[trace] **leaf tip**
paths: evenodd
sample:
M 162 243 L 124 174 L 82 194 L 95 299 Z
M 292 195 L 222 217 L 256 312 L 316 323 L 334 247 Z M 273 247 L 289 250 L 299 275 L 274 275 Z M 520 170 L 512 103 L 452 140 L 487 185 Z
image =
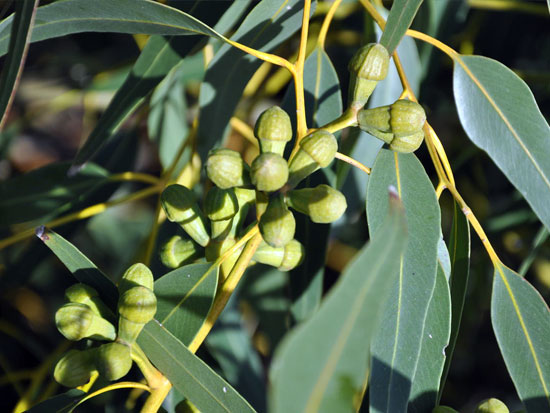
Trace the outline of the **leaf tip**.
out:
M 35 229 L 35 235 L 40 239 L 43 241 L 45 241 L 49 240 L 49 237 L 47 233 L 47 229 L 43 224 Z
M 68 169 L 67 173 L 67 177 L 71 178 L 77 175 L 80 171 L 85 165 L 84 163 L 80 164 L 74 164 Z

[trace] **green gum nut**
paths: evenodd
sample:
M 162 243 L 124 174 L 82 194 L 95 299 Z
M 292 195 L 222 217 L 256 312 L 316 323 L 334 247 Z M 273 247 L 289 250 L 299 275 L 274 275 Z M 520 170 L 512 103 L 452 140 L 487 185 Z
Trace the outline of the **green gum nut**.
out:
M 509 409 L 507 407 L 503 402 L 498 399 L 494 398 L 489 399 L 485 400 L 478 405 L 475 410 L 475 413 L 509 413 Z
M 66 289 L 65 294 L 66 300 L 71 303 L 78 303 L 87 305 L 96 314 L 104 318 L 112 318 L 112 313 L 101 300 L 98 293 L 94 288 L 82 283 L 77 283 Z
M 286 112 L 277 105 L 266 110 L 261 114 L 256 123 L 254 132 L 259 141 L 261 152 L 264 153 L 270 152 L 278 154 L 282 156 L 287 142 L 291 140 L 292 136 L 292 128 L 290 118 Z
M 282 271 L 290 271 L 302 263 L 305 255 L 305 250 L 302 244 L 293 238 L 288 244 L 283 247 L 276 248 L 272 247 L 263 241 L 254 254 L 253 260 L 263 264 L 270 265 L 276 267 Z
M 129 344 L 135 342 L 145 324 L 152 320 L 157 310 L 157 301 L 154 292 L 148 288 L 140 286 L 136 286 L 126 291 L 120 296 L 118 304 L 119 319 L 118 332 L 118 338 Z
M 95 349 L 84 350 L 82 351 L 73 349 L 68 351 L 57 363 L 54 370 L 54 379 L 60 384 L 64 386 L 73 388 L 84 385 L 90 380 L 91 376 L 96 370 L 94 362 L 94 357 Z
M 114 326 L 108 321 L 96 314 L 91 308 L 84 304 L 76 303 L 69 303 L 64 305 L 56 312 L 55 317 L 56 325 L 61 334 L 69 340 L 76 341 L 86 338 L 111 341 L 116 338 L 116 332 Z
M 227 189 L 223 189 L 216 187 L 212 187 L 206 197 L 204 207 L 206 215 L 211 221 L 211 239 L 223 239 L 228 235 L 231 229 L 233 218 L 239 210 L 239 203 L 234 188 Z
M 286 246 L 294 237 L 296 224 L 293 214 L 288 209 L 285 203 L 282 194 L 271 199 L 270 200 L 266 209 L 260 219 L 259 226 L 260 231 L 265 242 L 271 246 L 276 248 Z
M 365 104 L 374 90 L 378 82 L 384 79 L 387 75 L 389 67 L 389 54 L 385 47 L 377 43 L 371 43 L 360 48 L 352 58 L 348 66 L 350 73 L 350 91 L 349 91 L 351 106 L 356 109 L 362 108 Z
M 223 148 L 219 148 L 210 151 L 207 159 L 206 168 L 208 178 L 218 187 L 224 189 L 245 186 L 250 184 L 250 179 L 248 171 L 248 167 L 242 158 L 239 152 Z
M 95 365 L 100 375 L 109 381 L 117 380 L 125 376 L 130 370 L 132 365 L 131 350 L 127 345 L 117 342 L 102 344 L 95 352 Z
M 259 155 L 253 162 L 251 166 L 251 181 L 258 191 L 273 192 L 281 188 L 287 182 L 289 175 L 289 170 L 287 162 L 282 156 L 275 153 L 266 152 Z
M 300 143 L 300 147 L 291 161 L 289 167 L 289 175 L 288 184 L 292 187 L 296 186 L 299 182 L 320 168 L 324 168 L 330 164 L 334 158 L 338 148 L 337 141 L 333 134 L 325 130 L 317 130 L 304 138 Z
M 174 184 L 165 188 L 161 195 L 161 203 L 163 208 L 166 213 L 168 219 L 172 222 L 179 223 L 186 233 L 196 242 L 203 247 L 207 245 L 210 238 L 206 229 L 206 221 L 195 199 L 194 193 L 183 185 Z
M 151 271 L 145 264 L 141 263 L 136 263 L 129 267 L 125 272 L 122 277 L 121 281 L 119 282 L 118 289 L 120 294 L 129 289 L 138 286 L 142 286 L 153 290 L 154 282 L 154 277 Z
M 347 208 L 347 204 L 345 196 L 339 191 L 325 184 L 321 184 L 314 188 L 307 188 L 289 191 L 287 195 L 287 202 L 289 206 L 297 211 L 309 216 L 314 223 L 330 223 L 335 221 L 341 217 Z
M 200 256 L 200 249 L 194 242 L 188 239 L 183 239 L 180 235 L 175 235 L 161 248 L 160 255 L 161 262 L 167 267 L 173 269 L 178 268 L 196 259 Z

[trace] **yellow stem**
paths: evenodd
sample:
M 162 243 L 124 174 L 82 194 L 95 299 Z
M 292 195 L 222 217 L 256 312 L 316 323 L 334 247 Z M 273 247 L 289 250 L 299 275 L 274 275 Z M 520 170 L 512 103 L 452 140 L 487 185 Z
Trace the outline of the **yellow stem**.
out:
M 320 32 L 318 36 L 318 40 L 317 42 L 320 49 L 325 49 L 325 43 L 329 27 L 336 12 L 342 0 L 335 0 L 330 7 L 324 19 Z
M 159 387 L 151 390 L 151 393 L 147 399 L 141 410 L 141 413 L 156 413 L 159 409 L 170 391 L 172 387 L 171 383 L 167 378 L 163 376 L 163 384 Z
M 108 177 L 108 180 L 115 181 L 133 181 L 146 183 L 154 185 L 158 184 L 162 181 L 158 177 L 148 174 L 128 171 L 122 173 L 114 174 Z
M 135 382 L 119 382 L 107 386 L 100 389 L 88 395 L 79 401 L 73 408 L 74 411 L 77 406 L 81 405 L 81 404 L 90 399 L 101 394 L 114 390 L 128 388 L 137 388 L 145 390 L 151 392 L 151 389 L 146 385 L 141 383 Z
M 257 147 L 259 147 L 258 141 L 255 136 L 252 127 L 243 121 L 236 117 L 231 117 L 230 124 L 232 128 L 239 133 L 252 144 Z
M 424 33 L 414 30 L 410 29 L 406 31 L 406 35 L 423 41 L 430 44 L 443 52 L 448 55 L 451 59 L 455 60 L 460 54 L 444 43 Z
M 85 384 L 81 386 L 77 387 L 78 389 L 88 393 L 99 377 L 99 373 L 96 371 L 94 371 L 89 381 Z
M 446 187 L 443 181 L 440 180 L 436 189 L 436 195 L 438 200 L 439 200 L 443 192 L 446 188 Z
M 161 191 L 163 189 L 159 186 L 152 186 L 116 200 L 101 203 L 85 208 L 81 210 L 50 221 L 44 224 L 47 227 L 52 228 L 71 222 L 88 218 L 96 215 L 111 207 L 125 203 L 145 198 Z M 30 237 L 34 235 L 36 229 L 32 228 L 13 235 L 0 241 L 0 249 Z
M 307 133 L 307 127 L 305 107 L 304 86 L 304 66 L 306 57 L 308 32 L 309 26 L 309 20 L 311 5 L 311 0 L 304 0 L 301 36 L 297 59 L 294 65 L 294 70 L 293 74 L 295 86 L 296 106 L 297 130 L 296 147 L 299 142 Z
M 279 56 L 272 54 L 263 52 L 234 41 L 230 39 L 225 39 L 228 43 L 237 48 L 260 59 L 273 64 L 287 68 L 292 74 L 295 71 L 294 66 L 287 60 Z
M 350 157 L 339 152 L 336 152 L 335 157 L 336 158 L 341 160 L 361 170 L 367 174 L 370 175 L 371 171 L 372 170 L 358 161 Z

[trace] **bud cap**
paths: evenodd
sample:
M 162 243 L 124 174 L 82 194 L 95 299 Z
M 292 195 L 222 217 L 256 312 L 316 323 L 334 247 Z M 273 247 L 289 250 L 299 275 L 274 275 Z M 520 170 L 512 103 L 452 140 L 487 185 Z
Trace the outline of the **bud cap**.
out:
M 290 118 L 286 112 L 277 105 L 266 110 L 261 114 L 256 123 L 254 132 L 260 143 L 261 152 L 273 152 L 282 155 L 286 144 L 292 137 L 292 128 Z
M 278 196 L 271 199 L 263 215 L 261 216 L 259 224 L 260 231 L 265 242 L 273 247 L 283 247 L 293 239 L 296 225 L 294 217 L 285 204 L 282 196 Z
M 289 174 L 288 166 L 286 161 L 282 156 L 275 153 L 267 152 L 259 155 L 253 162 L 251 166 L 251 180 L 256 189 L 261 191 L 272 192 L 278 190 L 287 182 Z
M 223 189 L 216 187 L 212 187 L 207 194 L 204 206 L 206 214 L 211 221 L 220 221 L 229 219 L 236 215 L 239 209 L 238 200 L 234 188 L 227 189 Z
M 120 296 L 118 304 L 118 311 L 121 317 L 123 317 L 135 323 L 144 324 L 152 320 L 157 310 L 157 301 L 154 292 L 148 288 L 139 286 L 128 289 Z
M 220 188 L 225 189 L 247 185 L 251 182 L 248 175 L 248 167 L 238 152 L 229 149 L 221 148 L 210 150 L 206 165 L 206 169 L 208 177 L 214 184 Z
M 195 243 L 188 239 L 184 239 L 178 235 L 174 235 L 162 248 L 160 254 L 161 261 L 166 267 L 174 269 L 179 267 L 199 257 L 199 249 Z
M 359 49 L 351 59 L 348 67 L 350 72 L 363 79 L 381 81 L 387 76 L 389 65 L 389 53 L 385 47 L 378 43 L 370 43 Z
M 92 374 L 96 369 L 94 365 L 94 350 L 87 350 L 81 351 L 74 349 L 67 352 L 57 363 L 54 370 L 54 379 L 63 386 L 74 388 L 86 384 L 90 379 Z
M 494 398 L 490 398 L 480 403 L 477 407 L 474 413 L 509 413 L 509 409 L 507 407 L 503 402 L 498 399 Z
M 287 201 L 290 207 L 309 216 L 312 221 L 316 223 L 330 223 L 335 221 L 340 218 L 347 208 L 347 204 L 345 196 L 339 191 L 325 184 L 321 184 L 314 188 L 307 188 L 290 191 L 287 195 Z
M 120 293 L 122 293 L 128 289 L 137 286 L 142 286 L 153 290 L 154 284 L 154 279 L 153 275 L 151 271 L 145 264 L 141 263 L 136 263 L 131 266 L 127 269 L 123 275 L 118 288 Z
M 122 343 L 112 342 L 113 343 L 102 344 L 96 351 L 95 356 L 95 364 L 100 375 L 110 381 L 118 380 L 124 376 L 129 372 L 132 365 L 132 361 L 130 348 Z
M 78 303 L 69 303 L 62 306 L 55 314 L 55 321 L 58 329 L 68 340 L 77 341 L 85 338 L 89 338 L 101 340 L 114 340 L 116 337 L 116 332 L 114 327 L 111 323 L 94 313 L 91 308 L 86 305 Z

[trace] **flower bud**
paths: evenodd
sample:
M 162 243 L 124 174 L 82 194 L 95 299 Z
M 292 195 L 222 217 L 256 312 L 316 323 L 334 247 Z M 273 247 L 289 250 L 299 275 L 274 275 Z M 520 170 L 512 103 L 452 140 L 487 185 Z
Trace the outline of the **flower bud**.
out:
M 61 334 L 65 336 L 68 340 L 77 341 L 86 338 L 101 340 L 114 340 L 116 337 L 116 332 L 114 327 L 110 322 L 95 314 L 93 310 L 86 305 L 78 303 L 69 303 L 64 305 L 56 312 L 55 317 L 56 325 Z
M 275 248 L 270 246 L 266 243 L 262 242 L 256 251 L 252 259 L 260 263 L 270 265 L 276 267 L 282 271 L 290 271 L 302 263 L 305 255 L 305 250 L 302 244 L 293 238 L 288 244 L 283 247 Z
M 100 375 L 109 381 L 118 380 L 127 374 L 130 370 L 132 365 L 131 350 L 127 345 L 117 342 L 113 342 L 111 343 L 103 344 L 95 351 L 95 364 Z
M 378 82 L 384 79 L 387 75 L 389 67 L 389 54 L 385 47 L 377 43 L 371 43 L 364 46 L 356 52 L 350 61 L 348 68 L 350 72 L 350 88 L 349 93 L 351 105 L 354 108 L 359 109 L 363 107 L 374 90 Z
M 338 148 L 338 144 L 334 135 L 327 131 L 322 129 L 316 131 L 305 137 L 300 143 L 300 148 L 290 163 L 289 168 L 289 175 L 288 184 L 293 187 L 297 185 L 302 180 L 320 168 L 324 168 L 330 164 L 334 158 Z
M 94 288 L 82 283 L 77 283 L 66 289 L 65 294 L 66 300 L 71 303 L 78 303 L 87 305 L 94 313 L 101 317 L 106 318 L 112 317 L 112 313 L 101 300 L 98 293 Z
M 195 200 L 195 197 L 191 190 L 182 185 L 174 184 L 165 188 L 161 195 L 161 202 L 164 210 L 169 220 L 180 224 L 187 234 L 201 246 L 206 246 L 209 241 L 209 236 L 207 231 L 205 218 Z
M 125 272 L 122 277 L 121 281 L 119 282 L 118 289 L 120 294 L 124 293 L 128 289 L 138 286 L 142 286 L 153 290 L 154 283 L 154 279 L 153 275 L 151 271 L 145 264 L 141 263 L 136 263 L 129 267 Z
M 391 105 L 370 109 L 360 110 L 357 116 L 359 127 L 363 130 L 389 144 L 390 149 L 400 152 L 412 152 L 418 148 L 423 140 L 424 134 L 422 129 L 427 117 L 422 107 L 418 103 L 402 99 Z
M 260 191 L 272 192 L 278 190 L 287 182 L 289 174 L 288 166 L 286 161 L 282 156 L 275 153 L 266 152 L 259 155 L 253 162 L 251 166 L 251 180 L 256 189 Z
M 509 413 L 509 409 L 507 407 L 503 402 L 498 399 L 494 398 L 490 398 L 480 403 L 477 407 L 474 413 Z
M 282 156 L 283 154 L 286 143 L 292 139 L 292 128 L 290 118 L 286 112 L 277 105 L 266 110 L 261 114 L 256 123 L 254 132 L 260 143 L 261 153 L 271 152 Z
M 82 351 L 73 349 L 68 351 L 57 363 L 54 370 L 54 379 L 63 386 L 74 388 L 85 384 L 90 381 L 91 376 L 96 369 L 94 362 L 94 357 L 95 349 L 91 349 Z
M 285 203 L 282 194 L 269 200 L 269 203 L 259 222 L 259 228 L 263 238 L 266 243 L 273 247 L 283 247 L 293 239 L 296 225 L 293 214 L 288 209 Z
M 206 169 L 208 177 L 217 187 L 224 189 L 248 185 L 250 184 L 250 180 L 248 172 L 248 167 L 238 152 L 229 149 L 219 148 L 210 151 L 208 157 L 206 165 Z
M 157 310 L 157 301 L 154 292 L 148 288 L 139 286 L 128 289 L 120 296 L 118 304 L 119 319 L 118 332 L 118 337 L 126 342 L 130 344 L 136 340 L 145 324 L 152 320 Z
M 200 250 L 194 242 L 188 239 L 184 239 L 178 235 L 174 235 L 162 248 L 160 254 L 161 261 L 166 267 L 174 269 L 179 267 L 196 259 L 200 256 Z
M 206 214 L 211 221 L 211 239 L 223 239 L 229 234 L 234 216 L 236 215 L 239 209 L 238 199 L 235 192 L 235 188 L 223 189 L 216 187 L 212 187 L 209 191 L 206 197 L 204 207 Z
M 234 237 L 228 237 L 224 239 L 217 241 L 211 241 L 209 245 L 206 247 L 205 252 L 206 259 L 208 262 L 212 262 L 219 258 L 222 255 L 229 249 L 235 245 L 236 241 Z M 223 261 L 221 265 L 221 275 L 224 279 L 228 275 L 240 255 L 242 248 L 238 249 Z
M 289 206 L 297 211 L 309 216 L 314 223 L 330 223 L 335 221 L 340 218 L 347 208 L 347 204 L 345 196 L 339 191 L 327 185 L 321 184 L 314 188 L 307 188 L 289 191 L 287 195 L 287 202 Z

